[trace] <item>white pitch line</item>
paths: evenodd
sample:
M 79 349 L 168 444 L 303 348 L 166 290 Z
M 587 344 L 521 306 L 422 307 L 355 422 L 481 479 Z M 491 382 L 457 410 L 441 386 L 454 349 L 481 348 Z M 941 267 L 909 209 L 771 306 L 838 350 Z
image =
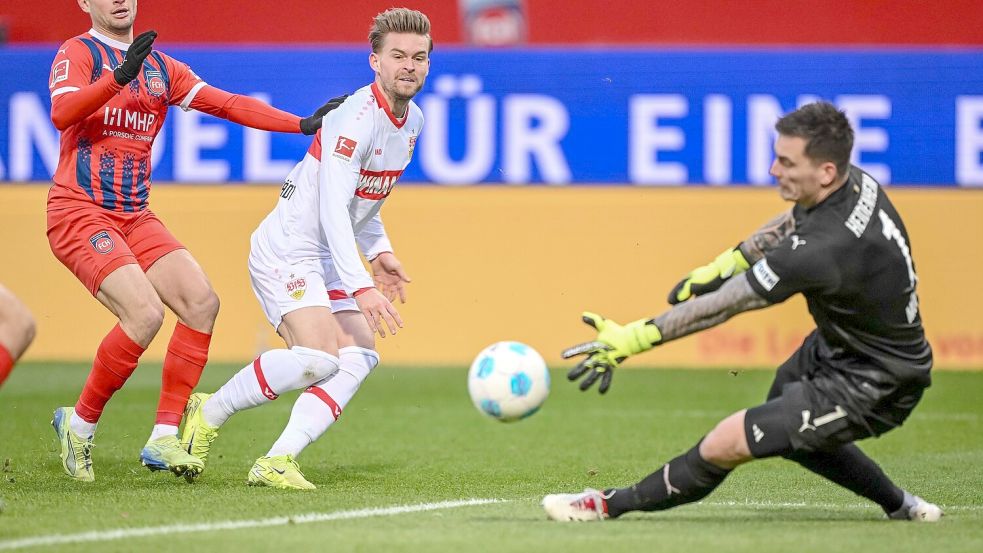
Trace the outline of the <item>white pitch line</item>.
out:
M 288 525 L 385 516 L 506 502 L 502 499 L 465 499 L 430 503 L 319 513 L 312 513 L 263 519 L 222 521 L 207 523 L 128 528 L 72 534 L 38 536 L 4 541 L 0 541 L 0 550 L 20 549 L 39 546 L 98 542 L 130 538 L 223 530 L 230 530 Z
M 701 501 L 696 504 L 712 507 L 722 507 L 729 508 L 733 507 L 756 508 L 805 509 L 827 509 L 831 510 L 844 509 L 877 510 L 877 506 L 872 503 L 842 504 L 826 503 L 788 502 L 749 501 Z M 983 505 L 949 505 L 939 504 L 943 511 L 983 511 Z

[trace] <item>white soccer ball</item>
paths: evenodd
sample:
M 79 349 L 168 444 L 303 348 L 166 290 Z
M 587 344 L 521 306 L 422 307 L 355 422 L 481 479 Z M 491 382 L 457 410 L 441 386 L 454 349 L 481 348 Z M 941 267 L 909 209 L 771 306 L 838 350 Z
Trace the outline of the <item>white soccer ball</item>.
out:
M 488 346 L 477 355 L 470 368 L 468 379 L 468 390 L 473 403 L 477 409 L 486 415 L 503 422 L 510 422 L 525 418 L 535 413 L 542 405 L 549 393 L 550 377 L 547 367 L 542 357 L 531 347 L 523 343 L 512 341 L 502 341 Z

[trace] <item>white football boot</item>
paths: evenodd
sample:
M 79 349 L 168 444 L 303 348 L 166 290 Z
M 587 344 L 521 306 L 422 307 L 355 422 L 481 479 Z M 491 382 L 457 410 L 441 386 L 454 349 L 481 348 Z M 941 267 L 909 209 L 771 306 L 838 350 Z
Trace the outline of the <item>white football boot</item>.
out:
M 904 503 L 896 512 L 888 514 L 888 518 L 894 520 L 908 520 L 918 522 L 938 522 L 944 514 L 941 508 L 934 504 L 930 503 L 919 497 L 904 491 Z
M 558 521 L 600 521 L 608 518 L 606 499 L 600 491 L 588 488 L 584 492 L 575 494 L 551 494 L 544 497 L 541 504 L 550 519 Z

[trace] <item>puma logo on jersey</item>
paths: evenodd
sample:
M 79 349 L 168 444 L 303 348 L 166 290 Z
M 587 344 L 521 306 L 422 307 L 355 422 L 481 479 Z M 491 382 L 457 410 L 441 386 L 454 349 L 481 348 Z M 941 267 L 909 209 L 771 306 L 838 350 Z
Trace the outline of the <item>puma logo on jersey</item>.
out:
M 796 250 L 800 245 L 804 245 L 808 242 L 806 240 L 802 239 L 796 234 L 792 236 L 792 247 L 791 245 L 792 250 Z

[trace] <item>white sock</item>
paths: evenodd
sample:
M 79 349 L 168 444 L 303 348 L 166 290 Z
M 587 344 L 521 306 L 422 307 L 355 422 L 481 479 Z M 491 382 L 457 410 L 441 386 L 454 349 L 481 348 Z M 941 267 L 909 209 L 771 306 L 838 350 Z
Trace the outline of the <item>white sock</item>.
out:
M 84 439 L 93 437 L 96 429 L 97 423 L 91 423 L 80 418 L 77 413 L 73 410 L 69 423 L 70 425 L 70 429 L 78 436 Z
M 155 424 L 152 431 L 149 441 L 152 441 L 158 438 L 169 435 L 177 436 L 178 432 L 178 426 L 159 424 Z
M 340 369 L 327 378 L 315 384 L 299 396 L 295 403 L 287 425 L 266 456 L 291 455 L 295 457 L 311 443 L 319 438 L 339 417 L 362 383 L 379 361 L 379 355 L 373 350 L 357 347 L 347 347 L 340 350 Z
M 280 394 L 306 387 L 337 371 L 339 364 L 338 357 L 322 351 L 298 346 L 288 349 L 278 349 L 265 352 L 235 375 L 204 403 L 203 410 L 203 418 L 207 424 L 218 427 L 225 423 L 234 413 L 275 400 Z

